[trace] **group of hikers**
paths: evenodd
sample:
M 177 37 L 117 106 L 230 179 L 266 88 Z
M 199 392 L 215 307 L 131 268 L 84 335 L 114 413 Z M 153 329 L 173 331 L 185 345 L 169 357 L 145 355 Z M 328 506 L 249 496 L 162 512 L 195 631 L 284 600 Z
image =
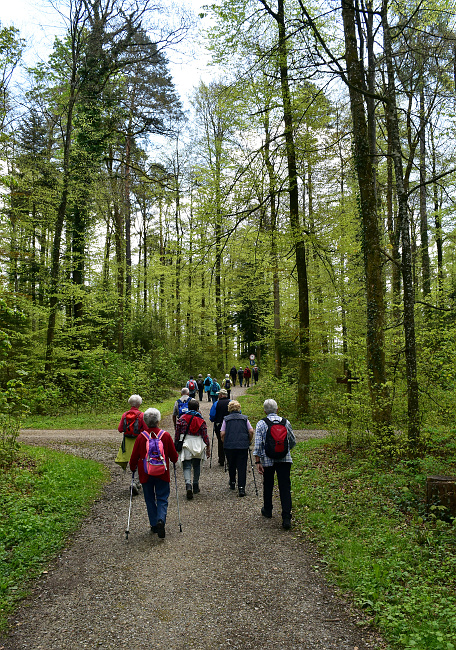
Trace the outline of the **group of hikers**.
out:
M 236 386 L 237 379 L 241 388 L 244 382 L 245 387 L 250 387 L 250 380 L 252 376 L 254 384 L 258 383 L 259 373 L 259 369 L 256 364 L 251 371 L 249 365 L 244 368 L 241 365 L 238 370 L 234 365 L 228 374 L 227 372 L 220 385 L 215 377 L 211 377 L 209 372 L 203 380 L 203 374 L 198 374 L 197 378 L 190 376 L 186 386 L 189 390 L 189 394 L 190 398 L 196 398 L 197 392 L 200 403 L 203 399 L 203 395 L 207 394 L 207 401 L 215 403 L 222 388 L 227 391 L 228 398 L 231 396 L 231 389 Z
M 211 447 L 206 422 L 199 410 L 200 405 L 193 390 L 190 378 L 173 408 L 174 440 L 170 434 L 159 427 L 161 415 L 157 409 L 149 408 L 143 414 L 139 409 L 143 399 L 138 395 L 132 395 L 128 400 L 130 407 L 121 417 L 118 430 L 124 436 L 115 461 L 126 471 L 128 463 L 132 473 L 131 492 L 137 495 L 142 487 L 151 530 L 160 538 L 164 538 L 170 488 L 170 462 L 174 463 L 174 472 L 176 477 L 176 462 L 182 465 L 187 501 L 200 492 L 201 462 L 211 457 Z M 214 423 L 214 432 L 217 438 L 217 452 L 219 466 L 227 464 L 230 490 L 236 490 L 236 478 L 239 498 L 246 496 L 247 465 L 249 453 L 253 471 L 253 464 L 250 446 L 254 438 L 253 456 L 258 473 L 263 477 L 263 506 L 260 513 L 267 518 L 272 518 L 273 504 L 272 499 L 275 473 L 277 478 L 282 509 L 282 525 L 285 530 L 290 528 L 292 507 L 290 473 L 292 460 L 290 453 L 296 442 L 290 422 L 277 414 L 278 406 L 274 399 L 266 399 L 263 406 L 265 417 L 257 423 L 255 431 L 246 415 L 242 414 L 240 402 L 231 399 L 226 388 L 219 389 L 210 411 L 210 421 Z M 139 481 L 134 477 L 137 469 Z

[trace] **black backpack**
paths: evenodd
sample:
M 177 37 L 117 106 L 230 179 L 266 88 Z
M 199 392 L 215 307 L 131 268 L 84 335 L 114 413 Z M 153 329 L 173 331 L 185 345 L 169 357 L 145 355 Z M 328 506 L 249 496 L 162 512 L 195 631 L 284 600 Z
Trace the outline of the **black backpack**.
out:
M 286 420 L 282 417 L 280 421 L 272 421 L 267 417 L 262 419 L 267 424 L 267 429 L 264 446 L 266 456 L 272 459 L 282 459 L 288 454 L 288 431 L 286 427 Z

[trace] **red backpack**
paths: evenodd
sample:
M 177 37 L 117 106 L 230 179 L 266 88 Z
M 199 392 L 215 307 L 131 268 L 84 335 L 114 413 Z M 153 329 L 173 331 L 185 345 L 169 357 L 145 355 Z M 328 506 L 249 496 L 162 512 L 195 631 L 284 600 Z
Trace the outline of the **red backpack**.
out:
M 190 392 L 192 392 L 196 391 L 197 385 L 195 381 L 193 380 L 189 380 L 189 385 L 188 387 Z
M 288 431 L 286 427 L 286 419 L 281 418 L 280 422 L 270 420 L 270 419 L 266 417 L 262 419 L 266 424 L 268 428 L 266 433 L 264 447 L 266 455 L 272 459 L 282 459 L 288 454 Z
M 139 417 L 140 413 L 137 411 L 129 411 L 125 414 L 123 426 L 123 431 L 125 436 L 131 438 L 135 438 L 140 434 L 139 427 Z

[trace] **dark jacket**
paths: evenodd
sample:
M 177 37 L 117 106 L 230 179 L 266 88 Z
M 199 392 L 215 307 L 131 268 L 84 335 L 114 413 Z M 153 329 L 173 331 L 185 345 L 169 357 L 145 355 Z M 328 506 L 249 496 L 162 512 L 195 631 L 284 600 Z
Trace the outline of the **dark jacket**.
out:
M 223 421 L 224 417 L 228 415 L 228 406 L 230 402 L 230 398 L 226 397 L 227 398 L 219 398 L 215 405 L 215 414 L 212 421 L 215 422 L 216 430 L 220 431 L 220 428 Z
M 247 449 L 250 444 L 250 440 L 247 425 L 248 418 L 240 413 L 235 412 L 225 416 L 225 425 L 226 427 L 224 439 L 224 449 Z

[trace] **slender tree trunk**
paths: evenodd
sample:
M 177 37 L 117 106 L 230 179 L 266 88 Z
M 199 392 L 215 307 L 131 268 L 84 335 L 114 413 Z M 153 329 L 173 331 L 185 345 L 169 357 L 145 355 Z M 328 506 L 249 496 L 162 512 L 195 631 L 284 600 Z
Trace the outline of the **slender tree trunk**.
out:
M 441 301 L 443 293 L 443 255 L 442 232 L 442 226 L 439 205 L 439 188 L 437 182 L 433 182 L 433 189 L 434 214 L 435 234 L 435 238 L 437 253 L 437 271 L 438 289 L 439 301 Z M 432 163 L 432 172 L 434 179 L 437 174 L 436 156 L 436 152 L 434 140 L 434 132 L 431 124 L 431 131 Z
M 375 173 L 370 149 L 363 95 L 363 77 L 361 64 L 358 55 L 355 27 L 355 13 L 353 0 L 343 0 L 342 8 L 346 53 L 345 52 L 354 135 L 354 155 L 360 195 L 360 209 L 363 232 L 363 245 L 366 282 L 367 316 L 367 360 L 373 419 L 376 432 L 380 438 L 391 434 L 391 405 L 386 380 L 384 341 L 385 308 L 384 301 L 384 290 L 382 272 L 381 237 L 378 220 L 375 187 Z
M 310 366 L 309 321 L 310 323 L 307 267 L 305 243 L 299 218 L 299 197 L 294 134 L 293 112 L 292 108 L 289 84 L 287 44 L 287 38 L 285 22 L 284 1 L 278 0 L 278 10 L 274 17 L 278 26 L 279 38 L 278 45 L 281 87 L 285 133 L 286 152 L 288 173 L 289 217 L 295 251 L 298 283 L 299 344 L 300 355 L 299 362 L 297 406 L 298 413 L 301 417 L 309 413 Z
M 424 88 L 421 86 L 420 93 L 420 230 L 421 252 L 421 264 L 422 290 L 423 300 L 429 296 L 431 290 L 430 283 L 430 269 L 429 246 L 426 195 L 426 130 L 425 107 Z
M 392 49 L 387 12 L 387 5 L 384 1 L 382 9 L 382 21 L 384 44 L 384 49 L 388 78 L 388 103 L 386 107 L 387 121 L 387 130 L 391 134 L 392 154 L 395 168 L 396 188 L 398 199 L 398 217 L 402 243 L 402 267 L 404 302 L 404 326 L 408 408 L 408 434 L 409 444 L 413 447 L 418 446 L 420 434 L 419 396 L 417 374 L 414 306 L 415 302 L 412 265 L 412 255 L 410 235 L 410 228 L 407 195 L 405 190 L 402 163 L 402 156 L 397 109 Z

